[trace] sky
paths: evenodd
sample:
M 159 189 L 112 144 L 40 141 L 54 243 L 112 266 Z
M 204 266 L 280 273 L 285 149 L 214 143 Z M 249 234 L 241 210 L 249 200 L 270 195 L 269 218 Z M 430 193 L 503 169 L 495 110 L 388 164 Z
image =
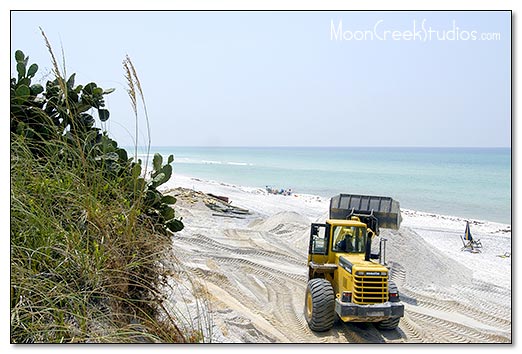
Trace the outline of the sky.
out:
M 78 85 L 94 82 L 103 87 L 117 89 L 105 98 L 112 117 L 106 123 L 97 123 L 124 147 L 135 143 L 135 119 L 128 96 L 122 61 L 127 54 L 134 63 L 144 91 L 151 131 L 151 145 L 156 146 L 354 146 L 511 147 L 511 12 L 454 12 L 450 11 L 412 12 L 231 11 L 12 11 L 11 16 L 11 74 L 15 72 L 14 51 L 20 49 L 41 67 L 36 78 L 44 82 L 52 77 L 50 57 L 39 29 L 44 30 L 59 61 L 64 57 L 67 76 L 75 72 Z M 138 144 L 143 146 L 148 141 L 145 114 L 140 108 Z

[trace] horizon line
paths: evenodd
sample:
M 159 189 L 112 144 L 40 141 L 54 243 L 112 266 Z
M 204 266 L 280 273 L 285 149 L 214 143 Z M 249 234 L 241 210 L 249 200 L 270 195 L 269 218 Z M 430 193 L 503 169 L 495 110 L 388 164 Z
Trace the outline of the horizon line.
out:
M 199 148 L 205 147 L 206 148 L 417 148 L 440 149 L 511 149 L 513 146 L 321 146 L 291 145 L 221 145 L 150 145 L 150 147 L 159 147 Z M 130 148 L 134 148 L 136 145 L 123 145 L 120 147 Z M 148 145 L 138 145 L 138 148 L 146 148 Z

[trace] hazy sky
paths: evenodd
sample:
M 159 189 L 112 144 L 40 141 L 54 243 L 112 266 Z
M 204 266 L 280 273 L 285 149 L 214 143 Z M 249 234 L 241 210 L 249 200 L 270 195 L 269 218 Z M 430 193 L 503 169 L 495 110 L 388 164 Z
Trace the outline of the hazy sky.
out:
M 112 116 L 104 127 L 122 145 L 133 145 L 134 117 L 127 94 L 122 61 L 127 53 L 133 61 L 143 86 L 150 120 L 152 145 L 215 146 L 511 146 L 511 12 L 262 12 L 11 12 L 11 58 L 19 48 L 40 66 L 39 79 L 48 80 L 51 66 L 49 56 L 38 27 L 43 27 L 60 61 L 62 48 L 65 55 L 67 74 L 77 73 L 77 83 L 85 84 L 92 81 L 105 88 L 117 88 L 105 99 Z M 144 115 L 140 114 L 140 145 L 147 142 Z

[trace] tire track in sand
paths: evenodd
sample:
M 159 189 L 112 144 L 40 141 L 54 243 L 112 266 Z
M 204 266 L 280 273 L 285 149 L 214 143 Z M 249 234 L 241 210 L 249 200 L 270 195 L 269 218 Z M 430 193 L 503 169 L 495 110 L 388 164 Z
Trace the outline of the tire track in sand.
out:
M 410 336 L 417 342 L 430 342 L 437 341 L 461 343 L 477 342 L 482 343 L 503 343 L 510 340 L 511 326 L 510 311 L 503 307 L 492 302 L 495 293 L 489 291 L 493 285 L 478 281 L 473 286 L 450 293 L 441 291 L 425 290 L 406 284 L 407 270 L 398 263 L 391 262 L 390 278 L 397 283 L 401 295 L 401 299 L 405 305 L 405 315 L 398 326 L 406 336 Z M 434 336 L 433 325 L 438 327 L 438 334 Z M 481 328 L 476 331 L 472 328 Z M 448 328 L 452 329 L 448 333 Z
M 189 242 L 206 246 L 203 252 L 196 256 L 200 259 L 208 258 L 217 263 L 222 267 L 219 271 L 204 270 L 195 265 L 191 266 L 193 273 L 207 282 L 211 282 L 224 290 L 252 312 L 256 316 L 261 316 L 289 338 L 291 342 L 308 342 L 313 333 L 309 330 L 302 313 L 302 306 L 295 306 L 295 293 L 304 294 L 307 275 L 288 272 L 256 262 L 259 259 L 263 260 L 267 258 L 274 260 L 274 254 L 261 250 L 254 250 L 250 248 L 235 248 L 222 244 L 203 235 L 198 234 L 191 237 L 184 236 L 179 238 Z M 264 302 L 252 301 L 250 294 L 244 292 L 235 282 L 239 279 L 246 279 L 255 275 L 257 280 L 262 282 L 262 286 L 266 289 L 266 298 Z M 285 261 L 289 261 L 288 257 L 275 257 Z M 235 274 L 229 278 L 230 274 L 229 269 L 232 269 Z M 242 258 L 241 255 L 250 257 L 248 259 Z M 222 276 L 228 272 L 229 276 Z M 318 341 L 327 341 L 327 339 L 320 340 Z M 218 256 L 216 250 L 220 251 Z M 193 258 L 191 264 L 195 263 Z M 304 274 L 304 265 L 300 264 L 303 268 Z
M 412 309 L 409 309 L 409 315 L 418 323 L 422 324 L 427 328 L 431 328 L 429 332 L 437 334 L 433 335 L 436 343 L 509 343 L 510 339 L 497 334 L 489 333 L 451 321 L 432 316 L 428 314 L 422 313 Z
M 485 308 L 477 305 L 471 306 L 458 301 L 457 299 L 444 299 L 443 297 L 448 295 L 446 293 L 438 292 L 430 292 L 430 296 L 420 294 L 418 289 L 412 287 L 408 287 L 401 292 L 407 294 L 410 298 L 414 298 L 416 306 L 448 313 L 455 313 L 462 314 L 477 322 L 490 327 L 495 327 L 504 330 L 509 330 L 511 327 L 511 321 L 504 319 L 503 312 L 499 311 L 497 307 L 489 306 Z M 477 296 L 469 296 L 465 298 L 472 303 L 478 304 L 481 298 Z
M 191 243 L 203 246 L 206 248 L 210 247 L 233 254 L 248 255 L 256 255 L 268 258 L 274 258 L 282 260 L 288 262 L 290 261 L 297 265 L 301 265 L 306 266 L 306 262 L 302 260 L 287 254 L 273 250 L 267 251 L 260 249 L 255 249 L 251 247 L 235 247 L 216 241 L 216 240 L 202 234 L 194 234 L 191 236 L 180 236 L 177 238 L 183 239 Z

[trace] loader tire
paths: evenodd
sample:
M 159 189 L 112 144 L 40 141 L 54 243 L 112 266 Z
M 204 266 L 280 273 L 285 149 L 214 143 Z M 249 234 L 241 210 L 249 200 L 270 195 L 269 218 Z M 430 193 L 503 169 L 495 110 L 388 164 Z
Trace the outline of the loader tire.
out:
M 400 319 L 400 317 L 392 317 L 377 323 L 376 326 L 378 329 L 387 330 L 392 330 L 396 329 L 399 323 Z
M 333 288 L 330 282 L 321 278 L 309 280 L 305 298 L 305 307 L 304 311 L 306 320 L 310 328 L 314 331 L 320 332 L 329 330 L 333 327 L 334 321 L 336 315 L 334 310 L 335 302 L 335 298 Z
M 395 282 L 391 280 L 389 280 L 388 284 L 389 292 L 393 292 L 393 291 L 397 292 L 398 290 L 398 288 Z
M 379 329 L 387 330 L 391 330 L 396 329 L 400 321 L 400 317 L 392 317 L 377 323 L 376 326 Z M 396 293 L 397 289 L 396 283 L 390 280 L 388 285 L 389 289 L 389 292 L 395 291 Z

